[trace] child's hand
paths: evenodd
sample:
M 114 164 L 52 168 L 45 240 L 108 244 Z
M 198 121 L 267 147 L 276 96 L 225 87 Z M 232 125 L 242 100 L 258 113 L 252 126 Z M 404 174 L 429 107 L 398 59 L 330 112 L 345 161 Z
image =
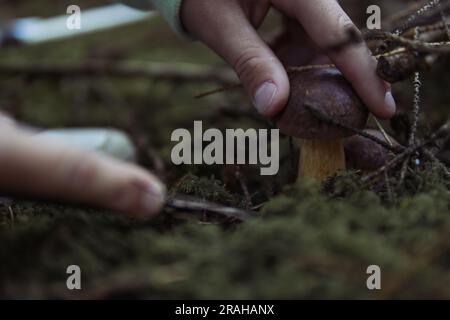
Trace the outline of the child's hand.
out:
M 12 121 L 5 118 L 0 113 L 0 194 L 5 195 L 25 195 L 80 204 L 86 204 L 120 211 L 139 218 L 148 218 L 159 212 L 164 200 L 164 187 L 155 177 L 139 167 L 96 154 L 74 149 L 40 138 L 32 137 L 16 127 Z
M 232 66 L 238 75 L 247 91 L 251 96 L 255 106 L 262 115 L 273 116 L 284 108 L 289 96 L 289 83 L 287 75 L 282 65 L 269 48 L 258 35 L 255 30 L 262 22 L 271 6 L 273 6 L 284 14 L 296 18 L 303 26 L 309 35 L 320 48 L 327 48 L 343 41 L 347 38 L 347 28 L 355 28 L 350 19 L 335 0 L 184 0 L 182 11 L 182 18 L 184 25 L 189 32 L 212 48 Z M 395 102 L 390 91 L 390 86 L 379 78 L 376 74 L 376 62 L 365 44 L 360 43 L 332 53 L 330 57 L 351 83 L 364 101 L 372 113 L 381 118 L 390 118 L 395 112 Z

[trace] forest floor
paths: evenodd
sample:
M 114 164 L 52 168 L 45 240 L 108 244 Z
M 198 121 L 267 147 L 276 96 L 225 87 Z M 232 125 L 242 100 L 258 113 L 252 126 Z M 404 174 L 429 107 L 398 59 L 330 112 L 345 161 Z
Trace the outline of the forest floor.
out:
M 192 129 L 194 120 L 203 120 L 204 127 L 227 128 L 267 128 L 268 124 L 257 116 L 241 91 L 232 91 L 198 100 L 193 95 L 218 86 L 213 82 L 162 81 L 148 78 L 92 76 L 78 77 L 5 76 L 0 74 L 0 106 L 19 120 L 40 128 L 69 127 L 116 127 L 128 132 L 138 146 L 140 164 L 158 174 L 167 184 L 171 194 L 185 194 L 224 205 L 241 208 L 258 207 L 257 215 L 244 223 L 202 210 L 192 211 L 166 207 L 157 219 L 145 223 L 137 222 L 112 212 L 25 199 L 0 199 L 0 296 L 10 298 L 190 298 L 217 299 L 380 298 L 450 298 L 450 183 L 443 164 L 434 162 L 419 163 L 401 184 L 395 171 L 380 177 L 388 188 L 362 184 L 357 172 L 342 173 L 322 185 L 309 181 L 294 183 L 296 159 L 290 150 L 288 138 L 282 137 L 280 174 L 275 177 L 262 177 L 255 166 L 173 166 L 170 160 L 171 147 L 170 134 L 176 128 Z M 221 68 L 224 64 L 201 44 L 181 42 L 159 19 L 61 42 L 0 50 L 0 65 L 78 65 L 90 60 L 166 63 L 190 63 Z M 449 61 L 443 61 L 436 68 L 423 74 L 422 105 L 419 134 L 425 136 L 444 123 L 450 116 Z M 401 110 L 407 113 L 411 108 L 413 97 L 412 81 L 408 80 L 394 87 L 394 92 Z M 68 291 L 66 287 L 66 267 L 73 264 L 81 266 L 83 291 Z M 382 290 L 369 291 L 366 286 L 369 265 L 379 265 L 382 271 Z M 382 122 L 388 131 L 401 141 L 401 130 L 390 122 Z M 449 145 L 443 147 L 443 157 L 450 152 Z M 247 188 L 251 199 L 245 196 Z

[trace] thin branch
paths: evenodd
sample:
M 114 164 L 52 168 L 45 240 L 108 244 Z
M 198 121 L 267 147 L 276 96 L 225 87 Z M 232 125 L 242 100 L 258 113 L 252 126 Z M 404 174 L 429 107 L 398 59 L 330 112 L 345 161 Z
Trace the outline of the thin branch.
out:
M 194 98 L 198 99 L 215 94 L 220 93 L 231 90 L 238 89 L 239 89 L 243 87 L 242 83 L 236 83 L 230 85 L 218 88 L 205 92 L 195 95 Z M 311 65 L 296 67 L 287 67 L 286 70 L 288 74 L 288 75 L 304 71 L 313 69 L 322 68 L 334 67 L 336 65 L 332 64 L 327 64 L 325 65 Z
M 421 4 L 417 7 L 413 7 L 409 9 L 409 13 L 407 10 L 398 20 L 401 20 L 403 17 L 403 22 L 399 23 L 396 27 L 392 27 L 395 29 L 394 33 L 398 35 L 403 33 L 407 30 L 415 27 L 424 25 L 429 24 L 438 20 L 441 18 L 441 11 L 447 11 L 450 9 L 450 5 L 447 1 L 442 7 L 440 0 L 433 0 Z
M 215 94 L 231 90 L 238 89 L 242 87 L 242 83 L 237 83 L 227 86 L 221 87 L 213 90 L 201 93 L 194 96 L 195 99 L 198 99 Z
M 419 144 L 406 148 L 402 153 L 398 154 L 386 164 L 375 171 L 366 175 L 366 176 L 362 177 L 362 182 L 367 182 L 380 175 L 384 173 L 385 171 L 390 170 L 397 166 L 405 157 L 408 157 L 417 152 L 426 146 L 435 142 L 438 140 L 450 135 L 450 122 L 448 122 L 442 126 L 436 131 L 427 139 Z
M 384 19 L 384 25 L 386 29 L 391 30 L 396 30 L 400 29 L 405 28 L 405 23 L 404 21 L 408 20 L 411 16 L 416 15 L 416 13 L 429 3 L 429 1 L 423 1 L 421 2 L 416 2 L 410 3 L 404 10 L 397 11 L 390 16 Z M 397 26 L 394 25 L 397 23 Z
M 256 212 L 230 207 L 225 206 L 215 203 L 192 197 L 183 195 L 177 195 L 170 197 L 167 201 L 166 206 L 177 209 L 192 211 L 204 211 L 218 214 L 226 217 L 235 219 L 241 221 L 246 221 L 259 216 Z
M 409 166 L 408 166 L 411 159 L 410 155 L 409 155 L 407 156 L 406 156 L 402 164 L 402 166 L 400 170 L 400 174 L 399 185 L 402 185 L 406 176 L 406 174 L 408 170 Z
M 429 53 L 450 54 L 450 42 L 425 42 L 418 40 L 412 40 L 402 36 L 393 34 L 389 32 L 381 31 L 372 31 L 367 33 L 367 39 L 380 40 L 388 40 L 396 44 L 403 46 L 420 53 Z
M 446 178 L 450 180 L 450 171 L 444 163 L 435 156 L 432 152 L 427 149 L 424 148 L 420 151 L 422 151 L 422 153 L 432 161 L 441 165 L 445 176 L 446 176 Z
M 330 118 L 330 117 L 320 110 L 309 105 L 306 105 L 306 107 L 315 117 L 324 122 L 333 125 L 338 126 L 361 136 L 370 140 L 380 145 L 386 149 L 396 154 L 405 148 L 401 146 L 393 146 L 386 142 L 362 130 L 355 128 L 349 126 L 335 119 Z
M 420 112 L 420 90 L 421 88 L 420 73 L 416 71 L 413 84 L 414 86 L 414 94 L 413 111 L 412 116 L 413 114 L 413 119 L 409 140 L 409 146 L 413 145 L 415 141 L 418 124 L 419 120 Z
M 372 115 L 372 118 L 376 124 L 379 130 L 382 134 L 385 139 L 389 144 L 391 146 L 393 146 L 393 144 L 390 137 L 389 136 L 386 132 L 384 128 L 376 117 Z
M 366 175 L 361 178 L 361 181 L 364 183 L 371 181 L 371 180 L 389 170 L 390 170 L 395 167 L 407 156 L 412 152 L 410 148 L 401 153 L 396 156 L 383 166 L 378 169 L 377 170 Z
M 82 63 L 80 64 L 57 64 L 47 65 L 38 63 L 18 64 L 0 64 L 0 75 L 18 75 L 48 77 L 74 77 L 97 76 L 130 77 L 138 77 L 149 78 L 157 80 L 200 82 L 216 82 L 224 84 L 228 84 L 233 82 L 235 78 L 231 71 L 225 68 L 218 68 L 199 65 L 189 64 L 141 63 L 130 62 L 114 64 L 110 62 L 100 61 Z
M 413 104 L 412 119 L 409 138 L 408 141 L 408 148 L 416 144 L 416 136 L 418 125 L 420 113 L 421 89 L 422 84 L 420 80 L 420 74 L 417 70 L 414 74 L 413 89 L 414 87 L 414 97 Z M 411 157 L 407 156 L 404 161 L 400 173 L 400 179 L 399 184 L 402 185 L 405 179 Z M 416 41 L 419 37 L 419 28 L 417 27 L 415 29 L 414 38 Z
M 287 71 L 288 75 L 313 69 L 328 68 L 332 68 L 336 66 L 333 64 L 321 64 L 319 65 L 311 65 L 292 67 L 287 67 Z

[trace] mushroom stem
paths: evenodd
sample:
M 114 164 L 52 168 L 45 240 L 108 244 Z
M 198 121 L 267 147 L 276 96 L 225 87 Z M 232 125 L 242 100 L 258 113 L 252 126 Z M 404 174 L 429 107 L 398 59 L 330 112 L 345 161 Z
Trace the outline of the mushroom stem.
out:
M 343 144 L 343 139 L 326 139 L 322 140 L 318 139 L 314 139 L 308 140 L 304 139 L 300 139 L 300 146 L 301 150 L 299 162 L 299 178 L 303 177 L 307 177 L 322 181 L 340 171 L 345 169 L 345 156 Z

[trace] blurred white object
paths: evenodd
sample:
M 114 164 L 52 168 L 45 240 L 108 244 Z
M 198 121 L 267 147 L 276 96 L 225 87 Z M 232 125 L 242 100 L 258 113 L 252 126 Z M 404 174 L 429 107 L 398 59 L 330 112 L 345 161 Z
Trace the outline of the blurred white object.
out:
M 44 131 L 37 134 L 33 137 L 40 138 L 47 138 L 54 139 L 54 141 L 77 148 L 89 151 L 96 151 L 110 156 L 120 160 L 129 161 L 136 161 L 136 148 L 128 135 L 121 131 L 114 129 L 106 129 L 90 128 L 88 129 L 56 129 Z
M 92 32 L 136 22 L 152 17 L 157 14 L 153 12 L 139 10 L 120 4 L 115 4 L 93 9 L 81 10 L 81 29 L 69 29 L 66 24 L 70 14 L 45 19 L 37 18 L 27 18 L 15 20 L 13 24 L 9 27 L 8 37 L 25 44 L 32 44 L 72 37 Z

